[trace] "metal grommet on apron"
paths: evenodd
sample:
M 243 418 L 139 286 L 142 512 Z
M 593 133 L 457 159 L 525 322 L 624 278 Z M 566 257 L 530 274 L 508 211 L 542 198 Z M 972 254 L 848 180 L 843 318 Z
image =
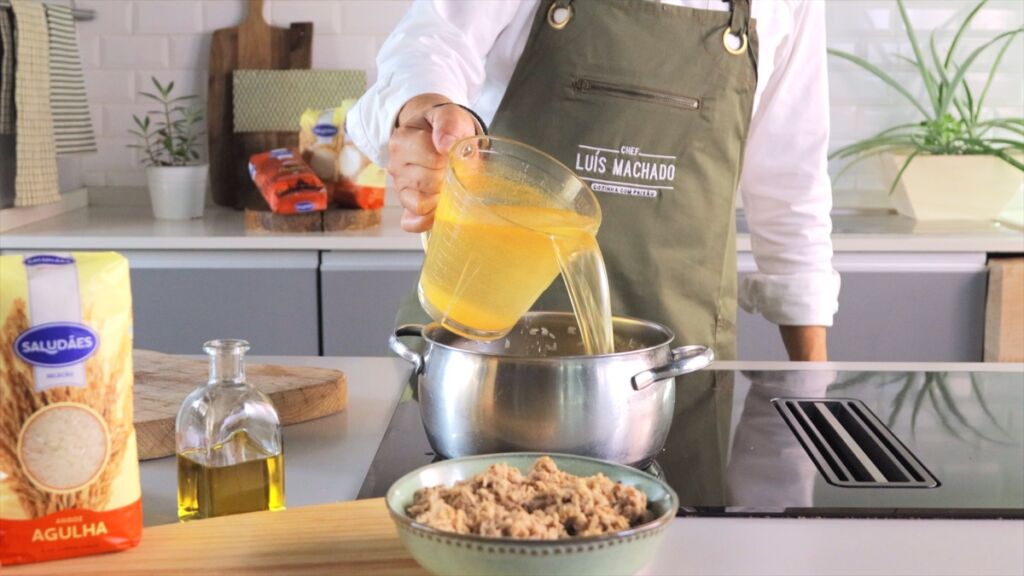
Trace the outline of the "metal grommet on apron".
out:
M 726 28 L 723 32 L 722 38 L 723 46 L 728 53 L 735 55 L 741 55 L 746 52 L 748 45 L 748 38 L 746 33 L 738 34 L 734 34 L 731 28 Z
M 547 20 L 549 25 L 556 30 L 560 30 L 565 28 L 573 17 L 574 11 L 571 0 L 561 0 L 552 2 L 547 12 Z

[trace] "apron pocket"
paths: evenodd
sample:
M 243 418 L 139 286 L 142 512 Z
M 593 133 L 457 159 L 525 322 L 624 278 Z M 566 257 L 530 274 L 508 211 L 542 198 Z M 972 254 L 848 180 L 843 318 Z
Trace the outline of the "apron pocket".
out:
M 571 83 L 572 89 L 578 93 L 599 93 L 617 97 L 651 103 L 655 103 L 689 111 L 698 111 L 701 107 L 701 101 L 696 98 L 647 89 L 639 87 L 582 77 L 577 77 Z

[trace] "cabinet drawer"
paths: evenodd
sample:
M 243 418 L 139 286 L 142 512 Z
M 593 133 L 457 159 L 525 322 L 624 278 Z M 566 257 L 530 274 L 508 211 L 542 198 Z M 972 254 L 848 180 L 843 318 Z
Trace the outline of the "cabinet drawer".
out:
M 981 362 L 983 354 L 985 306 L 987 278 L 984 254 L 844 254 L 836 254 L 834 264 L 842 277 L 839 310 L 829 331 L 829 359 L 835 361 Z M 742 360 L 786 360 L 787 356 L 777 327 L 758 315 L 752 315 L 740 310 L 737 319 L 738 358 Z M 741 258 L 740 278 L 753 269 L 752 261 L 744 265 Z
M 415 290 L 423 258 L 423 253 L 408 251 L 384 252 L 323 252 L 320 273 L 321 301 L 321 315 L 324 355 L 359 356 L 390 356 L 386 341 L 394 329 L 396 314 L 400 303 Z
M 317 296 L 318 252 L 282 252 L 272 251 L 236 252 L 213 251 L 175 252 L 124 252 L 130 261 L 135 317 L 135 346 L 170 353 L 201 354 L 201 343 L 212 338 L 241 338 L 251 341 L 253 354 L 296 355 L 317 355 L 319 351 L 319 330 Z

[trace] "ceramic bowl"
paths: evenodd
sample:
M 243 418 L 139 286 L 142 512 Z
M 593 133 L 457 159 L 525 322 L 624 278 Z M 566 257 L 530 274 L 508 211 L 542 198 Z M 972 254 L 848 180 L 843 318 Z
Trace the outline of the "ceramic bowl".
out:
M 634 574 L 650 561 L 657 550 L 665 529 L 675 516 L 678 508 L 678 497 L 666 483 L 642 471 L 605 461 L 580 456 L 548 454 L 562 470 L 582 477 L 601 473 L 615 481 L 638 488 L 646 493 L 654 519 L 636 527 L 608 535 L 557 540 L 526 540 L 457 534 L 438 530 L 413 521 L 404 511 L 412 502 L 415 491 L 424 487 L 453 484 L 486 470 L 490 465 L 503 462 L 525 473 L 542 453 L 510 453 L 459 458 L 432 463 L 403 476 L 390 487 L 386 499 L 390 514 L 397 527 L 400 540 L 413 557 L 427 570 L 436 575 L 473 575 L 606 574 L 623 575 Z

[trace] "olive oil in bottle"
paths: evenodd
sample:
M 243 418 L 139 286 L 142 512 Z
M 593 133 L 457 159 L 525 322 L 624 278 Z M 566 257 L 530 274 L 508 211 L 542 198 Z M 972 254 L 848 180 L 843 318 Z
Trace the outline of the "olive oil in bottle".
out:
M 241 340 L 213 340 L 203 346 L 210 357 L 210 378 L 207 384 L 192 392 L 185 400 L 179 412 L 176 425 L 176 437 L 178 476 L 178 517 L 182 521 L 247 512 L 283 509 L 285 504 L 284 465 L 280 426 L 276 412 L 266 396 L 246 383 L 244 371 L 244 354 L 248 349 L 248 343 Z
M 275 510 L 284 508 L 283 454 L 268 455 L 257 445 L 249 441 L 244 431 L 233 435 L 226 444 L 215 446 L 207 454 L 197 449 L 178 453 L 178 514 L 180 519 L 203 518 L 263 510 Z

